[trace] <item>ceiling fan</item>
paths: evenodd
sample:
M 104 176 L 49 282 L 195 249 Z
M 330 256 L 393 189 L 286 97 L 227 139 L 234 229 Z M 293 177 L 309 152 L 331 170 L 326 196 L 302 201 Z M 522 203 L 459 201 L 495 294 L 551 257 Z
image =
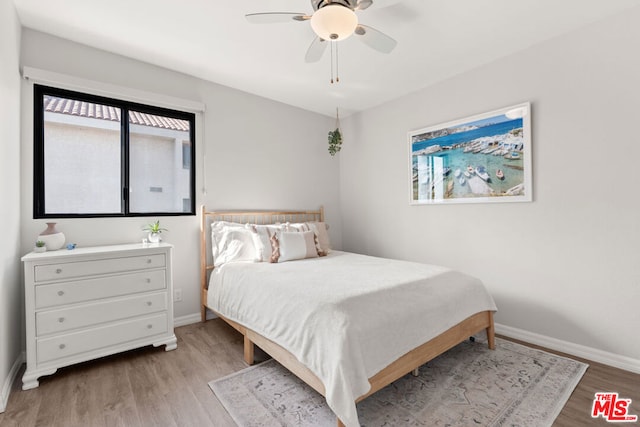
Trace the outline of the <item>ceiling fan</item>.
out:
M 387 35 L 371 27 L 359 23 L 355 12 L 366 9 L 373 4 L 373 0 L 310 0 L 314 11 L 310 16 L 303 13 L 281 12 L 274 12 L 252 13 L 245 15 L 247 20 L 252 23 L 278 23 L 294 21 L 309 21 L 316 36 L 307 50 L 305 57 L 305 62 L 316 62 L 321 58 L 327 46 L 327 41 L 338 41 L 343 40 L 354 34 L 363 42 L 370 47 L 382 53 L 390 53 L 398 43 Z

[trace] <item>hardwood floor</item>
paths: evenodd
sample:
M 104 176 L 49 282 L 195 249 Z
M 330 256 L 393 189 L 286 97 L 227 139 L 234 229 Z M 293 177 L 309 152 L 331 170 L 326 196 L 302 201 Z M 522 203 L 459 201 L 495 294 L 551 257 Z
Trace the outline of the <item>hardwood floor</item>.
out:
M 61 369 L 55 375 L 41 378 L 39 389 L 21 391 L 21 374 L 13 387 L 5 413 L 0 414 L 0 426 L 84 426 L 199 426 L 232 427 L 236 426 L 208 387 L 208 382 L 244 368 L 242 337 L 223 322 L 218 319 L 177 328 L 178 349 L 167 353 L 163 348 L 144 348 Z M 603 419 L 591 419 L 590 414 L 594 393 L 598 391 L 618 392 L 621 397 L 633 399 L 629 412 L 640 415 L 640 375 L 586 361 L 590 367 L 554 424 L 559 427 L 598 426 L 608 425 Z M 258 352 L 257 357 L 266 357 Z

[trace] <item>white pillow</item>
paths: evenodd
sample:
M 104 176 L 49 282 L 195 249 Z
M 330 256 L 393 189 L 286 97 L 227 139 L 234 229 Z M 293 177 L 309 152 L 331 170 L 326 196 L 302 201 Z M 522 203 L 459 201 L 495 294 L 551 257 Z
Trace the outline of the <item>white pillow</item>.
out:
M 218 267 L 226 263 L 233 262 L 255 262 L 259 260 L 258 253 L 254 241 L 253 233 L 242 225 L 241 227 L 224 225 L 221 229 L 217 228 L 212 234 L 212 253 L 214 261 L 214 266 Z
M 279 251 L 279 257 L 272 256 L 271 262 L 281 262 L 309 258 L 318 257 L 315 241 L 315 235 L 313 231 L 295 232 L 288 232 L 284 231 L 279 233 L 272 238 L 272 242 L 276 241 L 273 250 L 274 256 Z
M 245 226 L 243 224 L 235 223 L 224 221 L 215 221 L 211 223 L 211 247 L 212 255 L 214 262 L 218 257 L 221 249 L 220 243 L 223 237 L 224 230 L 228 227 L 235 228 L 242 228 Z

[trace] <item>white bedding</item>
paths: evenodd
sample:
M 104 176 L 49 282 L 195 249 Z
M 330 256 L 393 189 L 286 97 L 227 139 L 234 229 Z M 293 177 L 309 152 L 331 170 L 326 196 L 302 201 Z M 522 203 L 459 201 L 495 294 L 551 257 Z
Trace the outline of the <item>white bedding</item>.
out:
M 370 389 L 369 379 L 396 359 L 472 315 L 485 310 L 496 310 L 495 303 L 479 280 L 448 268 L 334 251 L 327 257 L 274 264 L 268 263 L 230 263 L 215 269 L 211 276 L 208 294 L 208 307 L 228 318 L 255 331 L 290 351 L 323 382 L 328 405 L 347 427 L 359 426 L 354 400 Z

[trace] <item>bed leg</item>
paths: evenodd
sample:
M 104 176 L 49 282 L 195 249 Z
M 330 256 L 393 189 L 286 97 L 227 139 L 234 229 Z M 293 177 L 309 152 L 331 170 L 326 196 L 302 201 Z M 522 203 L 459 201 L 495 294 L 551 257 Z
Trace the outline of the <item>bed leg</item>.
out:
M 245 335 L 244 338 L 244 358 L 245 362 L 249 365 L 253 365 L 254 363 L 254 345 L 252 341 Z
M 206 320 L 206 306 L 202 305 L 201 306 L 201 322 L 205 322 Z
M 345 426 L 341 421 L 340 419 L 337 419 L 337 427 L 345 427 Z
M 414 377 L 418 377 L 419 375 L 419 368 L 416 368 L 411 372 Z
M 489 317 L 490 323 L 488 327 L 486 328 L 486 332 L 488 344 L 488 348 L 492 350 L 496 349 L 495 348 L 495 333 L 493 317 L 493 312 L 489 312 Z

